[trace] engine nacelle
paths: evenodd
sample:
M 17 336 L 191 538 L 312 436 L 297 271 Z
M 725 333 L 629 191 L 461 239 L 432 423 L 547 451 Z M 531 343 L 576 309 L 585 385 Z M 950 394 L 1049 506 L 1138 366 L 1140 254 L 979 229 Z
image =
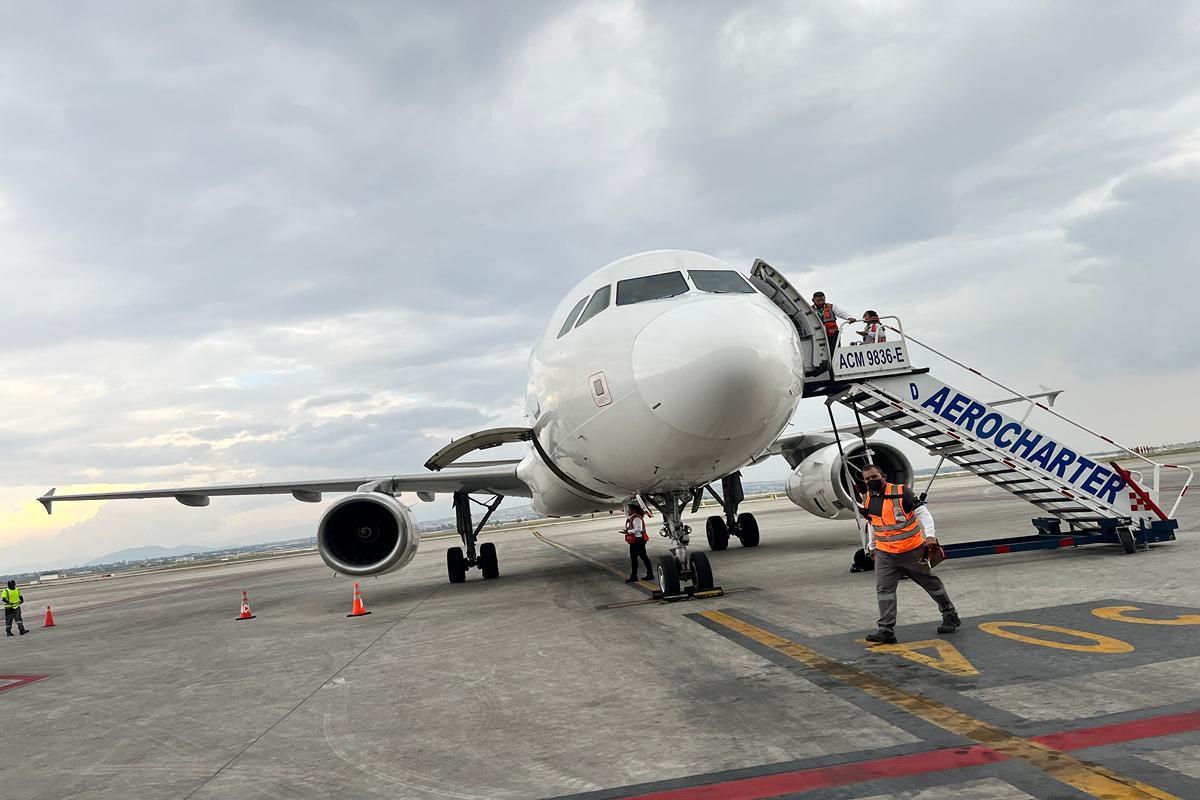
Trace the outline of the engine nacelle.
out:
M 793 502 L 815 516 L 831 519 L 848 519 L 854 517 L 854 495 L 847 481 L 841 455 L 835 442 L 815 451 L 798 464 L 786 482 L 786 493 Z M 883 469 L 891 483 L 911 483 L 913 476 L 912 466 L 907 457 L 897 448 L 885 443 L 869 441 L 866 448 L 861 440 L 843 441 L 842 449 L 854 468 L 853 473 L 856 480 L 862 467 L 869 463 L 874 463 Z
M 325 563 L 339 573 L 358 576 L 376 575 L 406 566 L 418 551 L 419 538 L 408 509 L 392 496 L 377 492 L 362 492 L 343 497 L 331 505 L 322 518 L 317 532 L 317 549 Z

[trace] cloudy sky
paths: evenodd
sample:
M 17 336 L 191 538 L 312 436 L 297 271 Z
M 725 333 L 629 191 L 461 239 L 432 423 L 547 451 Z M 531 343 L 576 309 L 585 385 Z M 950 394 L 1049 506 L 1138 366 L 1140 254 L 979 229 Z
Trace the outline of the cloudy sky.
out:
M 313 534 L 320 509 L 286 499 L 218 499 L 204 511 L 154 501 L 62 505 L 50 519 L 31 498 L 48 489 L 299 478 L 411 471 L 450 437 L 495 424 L 520 424 L 527 351 L 561 294 L 595 267 L 632 252 L 671 246 L 706 251 L 745 267 L 757 256 L 783 268 L 803 290 L 821 288 L 848 310 L 887 306 L 917 335 L 1024 389 L 1044 383 L 1067 389 L 1059 407 L 1132 444 L 1200 438 L 1191 402 L 1200 386 L 1200 344 L 1191 310 L 1200 295 L 1200 5 L 1183 3 L 658 2 L 0 4 L 0 568 L 81 561 L 130 545 L 274 540 Z M 797 429 L 821 425 L 820 403 L 797 414 Z M 416 509 L 425 518 L 447 513 L 440 503 Z M 781 477 L 787 467 L 772 464 L 754 477 Z

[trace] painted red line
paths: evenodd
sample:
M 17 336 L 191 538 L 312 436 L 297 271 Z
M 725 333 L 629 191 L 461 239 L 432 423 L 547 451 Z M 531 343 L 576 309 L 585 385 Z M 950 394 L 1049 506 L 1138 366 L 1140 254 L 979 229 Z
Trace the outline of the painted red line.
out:
M 47 678 L 49 675 L 0 675 L 0 692 L 4 692 L 18 687 Z
M 967 747 L 940 750 L 839 765 L 734 780 L 727 782 L 631 796 L 630 800 L 750 800 L 889 778 L 903 777 L 1004 761 L 1006 757 L 981 744 Z
M 981 744 L 780 773 L 696 786 L 628 796 L 628 800 L 760 800 L 780 795 L 861 783 L 888 778 L 912 776 L 1004 761 L 1009 758 Z M 1071 751 L 1173 734 L 1200 730 L 1200 710 L 1031 737 L 1031 741 L 1062 751 Z
M 1030 740 L 1061 750 L 1076 750 L 1196 730 L 1200 728 L 1200 710 L 1139 720 L 1034 737 Z

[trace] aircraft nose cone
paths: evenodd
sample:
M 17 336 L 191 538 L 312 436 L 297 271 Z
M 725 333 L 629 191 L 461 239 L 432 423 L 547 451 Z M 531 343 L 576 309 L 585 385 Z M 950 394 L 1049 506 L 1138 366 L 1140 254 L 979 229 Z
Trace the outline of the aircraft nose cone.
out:
M 755 433 L 790 412 L 802 386 L 802 363 L 794 328 L 765 309 L 729 298 L 720 297 L 673 307 L 644 327 L 635 339 L 632 356 L 633 373 L 640 394 L 658 417 L 680 431 L 706 438 L 727 439 Z

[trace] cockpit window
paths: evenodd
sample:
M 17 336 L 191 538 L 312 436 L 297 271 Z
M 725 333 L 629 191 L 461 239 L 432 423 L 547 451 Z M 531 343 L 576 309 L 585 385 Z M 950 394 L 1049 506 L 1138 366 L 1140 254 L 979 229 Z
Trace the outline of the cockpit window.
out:
M 622 280 L 617 283 L 617 294 L 616 305 L 621 306 L 646 301 L 666 298 L 686 293 L 689 287 L 681 273 L 676 271 L 637 278 Z
M 689 275 L 697 288 L 701 291 L 715 293 L 754 293 L 754 289 L 734 270 L 689 270 Z
M 582 326 L 588 320 L 608 307 L 611 295 L 611 286 L 606 285 L 594 293 L 584 310 L 577 323 L 576 327 Z
M 563 325 L 558 334 L 558 338 L 564 336 L 572 327 L 588 299 L 586 296 L 578 302 L 568 315 Z

